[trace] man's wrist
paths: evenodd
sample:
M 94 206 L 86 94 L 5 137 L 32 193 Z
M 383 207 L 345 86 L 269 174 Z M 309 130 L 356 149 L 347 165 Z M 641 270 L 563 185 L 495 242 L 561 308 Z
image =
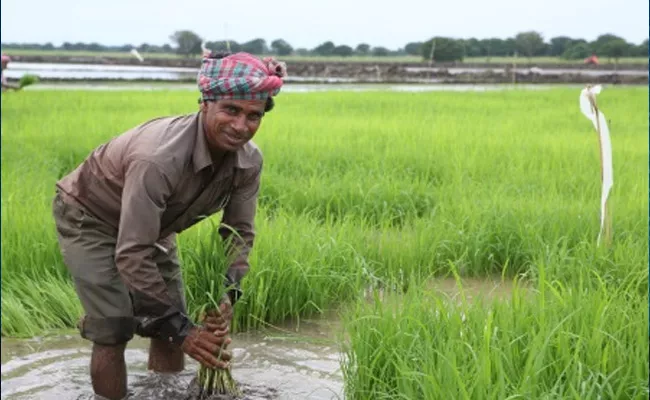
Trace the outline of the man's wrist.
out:
M 243 296 L 243 292 L 240 288 L 239 282 L 234 282 L 227 274 L 224 283 L 226 289 L 226 293 L 229 299 L 232 306 L 234 306 L 237 301 Z
M 161 326 L 160 331 L 160 338 L 180 346 L 189 334 L 191 329 L 195 326 L 189 317 L 182 313 L 177 313 L 164 321 Z

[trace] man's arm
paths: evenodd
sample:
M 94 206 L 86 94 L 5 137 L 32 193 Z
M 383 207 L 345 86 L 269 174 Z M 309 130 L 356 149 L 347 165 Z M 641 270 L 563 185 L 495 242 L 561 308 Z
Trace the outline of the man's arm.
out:
M 249 270 L 249 264 L 248 257 L 252 249 L 255 237 L 254 222 L 257 206 L 262 165 L 258 169 L 245 178 L 241 184 L 236 188 L 224 210 L 222 221 L 225 226 L 220 227 L 219 232 L 224 241 L 229 244 L 228 255 L 232 260 L 227 272 L 226 285 L 234 285 L 236 290 L 229 292 L 231 301 L 234 305 L 240 294 L 240 283 Z
M 142 160 L 137 160 L 130 163 L 126 172 L 116 249 L 115 262 L 123 280 L 131 293 L 135 317 L 146 317 L 144 325 L 153 330 L 171 338 L 175 342 L 180 343 L 193 325 L 171 302 L 166 285 L 152 257 L 155 250 L 155 244 L 160 235 L 161 217 L 172 189 L 172 184 L 168 176 L 156 164 Z

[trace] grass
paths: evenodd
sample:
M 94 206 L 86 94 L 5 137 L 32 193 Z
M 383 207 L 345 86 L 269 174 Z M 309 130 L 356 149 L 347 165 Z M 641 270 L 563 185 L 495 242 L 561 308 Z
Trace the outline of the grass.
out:
M 407 55 L 403 56 L 362 56 L 356 55 L 347 57 L 333 56 L 305 56 L 292 55 L 288 56 L 280 56 L 281 59 L 289 62 L 296 61 L 317 61 L 362 62 L 404 62 L 412 63 L 427 62 L 420 57 Z M 6 49 L 5 51 L 8 55 L 23 56 L 29 55 L 34 56 L 85 57 L 104 57 L 133 58 L 134 56 L 128 52 L 120 52 L 110 51 L 104 52 L 61 50 Z M 522 64 L 529 64 L 529 59 L 525 57 L 466 57 L 463 63 Z M 543 56 L 530 58 L 530 62 L 540 64 L 583 64 L 583 60 L 569 60 L 558 57 Z M 142 52 L 142 57 L 146 59 L 180 58 L 182 57 L 174 53 L 152 53 Z M 624 57 L 619 60 L 619 64 L 648 64 L 648 57 Z M 604 57 L 600 57 L 601 64 L 614 64 L 615 60 Z M 195 58 L 201 56 L 197 54 Z
M 507 64 L 513 64 L 511 63 L 522 64 L 534 63 L 541 64 L 574 64 L 583 65 L 584 59 L 576 59 L 572 60 L 559 57 L 545 56 L 538 56 L 530 58 L 530 59 L 524 56 L 514 57 L 510 56 L 508 57 L 490 57 L 489 59 L 486 57 L 468 57 L 464 59 L 464 62 L 471 63 L 484 63 Z M 623 57 L 618 60 L 618 64 L 631 64 L 648 65 L 648 57 Z M 599 56 L 599 62 L 602 64 L 615 64 L 615 59 L 603 56 Z
M 277 108 L 267 116 L 256 139 L 265 156 L 256 245 L 251 260 L 252 268 L 243 285 L 245 293 L 235 312 L 235 332 L 340 310 L 343 320 L 345 358 L 341 360 L 349 399 L 416 398 L 648 398 L 648 151 L 648 88 L 605 87 L 598 100 L 612 131 L 614 187 L 611 197 L 613 244 L 609 249 L 594 246 L 599 229 L 600 167 L 597 135 L 578 107 L 579 89 L 561 88 L 544 91 L 393 93 L 284 93 L 277 98 Z M 194 92 L 100 92 L 35 90 L 2 95 L 2 335 L 22 337 L 73 326 L 81 310 L 58 251 L 50 209 L 55 181 L 82 161 L 93 147 L 151 117 L 196 111 Z M 210 287 L 204 277 L 206 262 L 224 263 L 218 242 L 212 241 L 213 225 L 205 221 L 179 236 L 190 313 L 196 317 Z M 431 280 L 449 273 L 464 277 L 501 276 L 522 281 L 523 287 L 504 300 L 449 300 L 429 288 Z M 383 301 L 363 298 L 362 294 L 367 287 L 381 288 Z
M 593 281 L 589 264 L 577 262 L 565 266 L 572 269 L 576 281 L 540 279 L 534 288 L 516 287 L 509 299 L 499 301 L 448 299 L 421 286 L 412 289 L 406 294 L 358 304 L 348 315 L 344 325 L 349 337 L 343 371 L 348 398 L 359 399 L 588 399 L 644 399 L 648 397 L 648 343 L 647 330 L 648 308 L 637 288 L 647 284 L 647 274 L 633 273 L 622 287 L 599 285 Z

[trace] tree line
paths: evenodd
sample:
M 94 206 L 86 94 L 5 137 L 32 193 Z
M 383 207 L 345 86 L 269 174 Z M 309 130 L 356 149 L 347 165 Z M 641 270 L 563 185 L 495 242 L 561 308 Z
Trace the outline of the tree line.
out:
M 17 49 L 107 52 L 127 52 L 134 48 L 143 53 L 175 53 L 182 56 L 191 57 L 201 53 L 203 45 L 213 51 L 243 51 L 258 55 L 333 56 L 337 57 L 360 56 L 384 57 L 389 56 L 420 56 L 423 60 L 446 61 L 461 61 L 467 57 L 502 57 L 519 56 L 529 58 L 543 56 L 571 59 L 583 59 L 593 54 L 617 60 L 622 57 L 648 57 L 648 38 L 639 44 L 631 43 L 620 37 L 610 33 L 602 34 L 592 41 L 564 36 L 558 36 L 545 40 L 541 33 L 534 31 L 521 32 L 507 39 L 495 38 L 480 39 L 474 38 L 464 39 L 436 36 L 424 41 L 410 42 L 395 51 L 381 46 L 372 46 L 367 43 L 360 43 L 354 46 L 326 41 L 311 49 L 294 47 L 284 39 L 276 39 L 268 43 L 264 38 L 258 38 L 242 43 L 235 41 L 210 41 L 189 30 L 179 30 L 170 35 L 170 42 L 161 46 L 144 43 L 137 45 L 106 46 L 98 43 L 66 42 L 57 47 L 50 43 L 41 44 L 33 43 L 2 43 L 3 49 Z

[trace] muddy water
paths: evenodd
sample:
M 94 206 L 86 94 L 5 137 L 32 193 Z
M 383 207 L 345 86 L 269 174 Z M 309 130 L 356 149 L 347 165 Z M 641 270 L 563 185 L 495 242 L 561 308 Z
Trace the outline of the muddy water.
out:
M 84 80 L 108 79 L 113 80 L 138 80 L 143 79 L 165 81 L 194 80 L 198 71 L 198 63 L 196 68 L 176 67 L 164 67 L 125 65 L 43 63 L 11 62 L 5 72 L 8 79 L 18 79 L 25 74 L 37 74 L 41 79 Z M 566 75 L 579 74 L 594 77 L 614 74 L 628 76 L 648 76 L 648 70 L 599 70 L 550 68 L 546 67 L 524 68 L 513 68 L 518 73 L 524 74 L 535 73 L 542 75 Z M 452 67 L 448 68 L 430 67 L 406 67 L 403 73 L 398 73 L 404 78 L 409 78 L 404 74 L 427 72 L 435 73 L 446 72 L 453 75 L 472 73 L 473 74 L 483 74 L 489 71 L 499 74 L 507 73 L 505 69 L 496 67 L 486 68 Z M 343 70 L 341 76 L 298 76 L 290 75 L 287 79 L 294 82 L 320 80 L 327 82 L 353 82 L 355 73 Z
M 585 86 L 578 84 L 547 85 L 543 84 L 519 84 L 515 85 L 505 84 L 447 84 L 443 85 L 427 84 L 343 84 L 336 83 L 326 84 L 310 84 L 288 83 L 282 89 L 282 93 L 298 93 L 338 91 L 349 92 L 385 91 L 400 92 L 419 92 L 442 91 L 467 92 L 481 92 L 515 90 L 529 90 L 538 91 L 547 90 L 558 87 L 565 88 L 574 88 L 579 91 Z M 87 82 L 85 83 L 39 83 L 22 89 L 28 91 L 67 90 L 97 91 L 196 91 L 196 85 L 179 83 L 96 83 Z M 625 87 L 625 85 L 618 85 L 618 87 Z
M 526 291 L 530 288 L 524 283 L 520 283 L 516 286 L 512 281 L 506 280 L 502 280 L 497 277 L 492 277 L 487 279 L 471 278 L 465 278 L 458 282 L 453 279 L 444 279 L 432 280 L 429 285 L 430 289 L 445 296 L 447 298 L 454 301 L 463 299 L 469 303 L 475 300 L 483 300 L 487 301 L 494 300 L 506 300 L 510 298 L 514 290 Z
M 271 332 L 266 335 L 258 334 L 242 334 L 233 336 L 232 349 L 235 357 L 232 373 L 244 393 L 244 398 L 253 400 L 280 399 L 343 399 L 343 392 L 338 353 L 330 333 L 320 329 L 320 324 L 306 327 L 301 324 L 301 335 Z M 9 400 L 50 400 L 94 400 L 89 377 L 90 345 L 73 334 L 44 339 L 18 340 L 2 339 L 2 375 L 1 398 Z M 137 337 L 129 345 L 126 352 L 129 384 L 129 400 L 185 400 L 188 388 L 198 369 L 198 363 L 188 358 L 186 370 L 178 375 L 157 374 L 147 371 L 147 351 L 148 341 Z
M 340 369 L 340 354 L 337 350 L 336 334 L 341 329 L 334 315 L 329 315 L 325 320 L 301 320 L 299 334 L 293 325 L 268 329 L 265 334 L 234 334 L 232 348 L 235 359 L 232 372 L 247 400 L 288 399 L 344 399 L 342 376 Z M 1 355 L 2 372 L 1 399 L 22 400 L 94 400 L 89 377 L 90 345 L 75 333 L 48 338 L 36 338 L 28 340 L 3 339 Z M 186 400 L 190 384 L 195 377 L 199 364 L 188 358 L 186 371 L 177 375 L 155 374 L 147 371 L 147 341 L 137 337 L 128 346 L 126 353 L 129 376 L 130 400 Z M 509 299 L 515 286 L 510 282 L 497 279 L 461 279 L 462 295 L 458 282 L 447 277 L 431 280 L 428 288 L 452 302 L 497 299 Z

